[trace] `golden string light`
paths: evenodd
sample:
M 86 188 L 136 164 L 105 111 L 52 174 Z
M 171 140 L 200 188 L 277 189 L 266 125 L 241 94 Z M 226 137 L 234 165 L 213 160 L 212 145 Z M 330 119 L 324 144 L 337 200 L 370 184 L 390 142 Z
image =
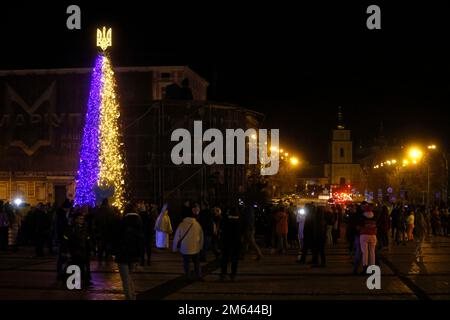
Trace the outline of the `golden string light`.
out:
M 112 186 L 114 187 L 114 193 L 112 201 L 112 205 L 123 211 L 125 202 L 124 159 L 122 148 L 124 144 L 120 141 L 119 124 L 119 120 L 120 114 L 118 101 L 115 94 L 115 82 L 114 75 L 109 58 L 105 56 L 103 60 L 102 70 L 104 77 L 102 78 L 103 82 L 103 89 L 101 98 L 102 102 L 100 108 L 100 140 L 102 144 L 99 155 L 100 169 L 97 182 L 100 187 L 105 188 Z

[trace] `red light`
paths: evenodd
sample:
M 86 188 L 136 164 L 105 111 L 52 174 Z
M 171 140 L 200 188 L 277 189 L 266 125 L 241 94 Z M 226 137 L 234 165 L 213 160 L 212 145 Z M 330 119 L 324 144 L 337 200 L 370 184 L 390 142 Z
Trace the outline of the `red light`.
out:
M 348 186 L 349 190 L 351 187 L 350 183 Z
M 337 192 L 339 193 L 333 193 L 333 198 L 335 203 L 343 203 L 347 202 L 352 201 L 352 198 L 350 194 L 342 192 Z

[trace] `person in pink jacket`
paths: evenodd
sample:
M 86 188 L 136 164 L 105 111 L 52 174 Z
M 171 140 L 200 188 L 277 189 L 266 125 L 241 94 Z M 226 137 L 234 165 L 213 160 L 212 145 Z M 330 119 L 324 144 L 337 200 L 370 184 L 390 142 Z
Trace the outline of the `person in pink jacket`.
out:
M 376 221 L 375 216 L 369 204 L 366 204 L 363 209 L 364 210 L 359 227 L 361 252 L 362 252 L 363 271 L 362 274 L 366 274 L 366 271 L 368 267 L 375 264 L 375 252 L 377 241 L 377 225 Z

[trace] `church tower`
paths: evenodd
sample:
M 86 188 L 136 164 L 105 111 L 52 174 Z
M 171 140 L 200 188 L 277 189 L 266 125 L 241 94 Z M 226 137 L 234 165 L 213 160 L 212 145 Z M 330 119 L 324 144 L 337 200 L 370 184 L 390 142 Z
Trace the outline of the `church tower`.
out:
M 350 186 L 353 190 L 361 181 L 361 167 L 359 164 L 353 163 L 353 144 L 351 138 L 351 131 L 345 126 L 342 108 L 338 106 L 337 121 L 336 127 L 332 130 L 332 134 L 330 146 L 330 163 L 325 166 L 325 176 L 329 179 L 329 184 L 338 187 L 346 187 Z
M 342 109 L 340 106 L 338 109 L 338 120 L 336 129 L 332 130 L 331 153 L 331 163 L 336 164 L 351 164 L 353 161 L 353 146 L 350 134 L 350 130 L 346 129 L 343 120 L 343 116 Z

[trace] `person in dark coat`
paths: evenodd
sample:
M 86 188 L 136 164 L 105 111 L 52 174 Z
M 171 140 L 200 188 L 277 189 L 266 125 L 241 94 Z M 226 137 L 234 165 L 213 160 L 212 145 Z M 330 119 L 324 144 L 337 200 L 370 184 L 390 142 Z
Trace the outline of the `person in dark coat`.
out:
M 381 249 L 385 247 L 386 249 L 389 245 L 389 237 L 388 237 L 390 226 L 390 220 L 389 211 L 387 207 L 388 206 L 383 206 L 381 210 L 381 213 L 377 221 L 377 230 L 378 234 L 377 237 L 379 240 L 379 245 Z
M 221 225 L 221 245 L 222 249 L 221 270 L 220 280 L 223 281 L 227 273 L 228 265 L 231 260 L 231 279 L 233 282 L 237 273 L 238 266 L 239 254 L 241 249 L 242 223 L 240 217 L 239 210 L 232 206 L 224 216 Z
M 335 223 L 333 227 L 332 238 L 333 236 L 333 244 L 336 245 L 341 236 L 340 232 L 341 230 L 341 226 L 343 214 L 343 209 L 341 205 L 339 204 L 336 205 L 336 210 L 334 213 Z
M 354 251 L 353 274 L 355 274 L 356 275 L 361 264 L 362 256 L 361 246 L 360 241 L 360 226 L 363 220 L 364 207 L 368 204 L 366 201 L 363 201 L 356 209 L 355 213 L 350 217 L 351 222 L 351 225 L 355 227 L 354 234 L 354 247 L 355 245 Z
M 144 249 L 141 254 L 140 266 L 144 266 L 145 262 L 145 255 L 147 255 L 147 265 L 151 265 L 151 256 L 153 241 L 153 237 L 155 224 L 156 220 L 147 209 L 145 203 L 141 202 L 139 205 L 138 213 L 142 221 L 143 226 L 144 240 Z
M 308 251 L 312 252 L 314 243 L 314 217 L 316 209 L 313 204 L 305 204 L 305 212 L 304 235 L 304 242 L 302 250 L 301 258 L 296 263 L 305 264 L 306 262 L 306 258 Z
M 406 211 L 404 206 L 399 212 L 398 218 L 396 224 L 397 231 L 396 233 L 395 240 L 398 246 L 401 243 L 406 246 L 406 240 L 405 242 L 406 234 Z
M 57 280 L 61 280 L 64 278 L 63 269 L 63 265 L 65 261 L 66 257 L 62 254 L 61 249 L 61 245 L 63 241 L 64 234 L 69 226 L 69 219 L 71 208 L 71 203 L 69 199 L 66 199 L 63 203 L 61 207 L 57 209 L 56 214 L 55 229 L 56 239 L 56 243 L 58 250 L 58 255 L 56 264 L 57 274 Z
M 288 216 L 288 243 L 290 248 L 292 248 L 296 249 L 300 248 L 298 233 L 297 215 L 297 211 L 295 206 L 294 206 L 292 202 L 291 202 L 287 210 Z
M 353 204 L 347 207 L 345 215 L 345 220 L 346 228 L 345 233 L 346 239 L 348 243 L 348 250 L 351 258 L 354 248 L 355 237 L 356 231 L 356 226 L 357 226 L 353 219 L 354 215 L 355 217 L 356 210 Z
M 126 214 L 120 222 L 118 227 L 116 236 L 114 238 L 116 242 L 114 246 L 115 260 L 119 267 L 119 272 L 121 277 L 124 293 L 127 300 L 135 300 L 136 298 L 134 283 L 131 275 L 140 259 L 144 246 L 145 239 L 142 221 L 140 217 L 136 212 L 136 206 L 132 203 L 126 205 L 125 210 Z
M 336 222 L 336 216 L 335 212 L 336 210 L 334 206 L 330 209 L 332 210 L 327 210 L 325 214 L 326 227 L 327 231 L 326 236 L 328 245 L 334 245 L 333 229 Z
M 325 247 L 326 239 L 327 226 L 325 220 L 325 212 L 327 209 L 323 207 L 317 207 L 313 217 L 313 229 L 312 252 L 313 255 L 312 262 L 313 267 L 325 267 L 326 265 Z M 319 262 L 319 255 L 320 257 L 320 265 Z
M 264 233 L 265 247 L 272 249 L 274 248 L 273 233 L 274 235 L 274 218 L 272 212 L 272 207 L 268 205 L 267 205 L 264 210 L 264 215 L 263 219 L 264 227 L 265 232 Z
M 32 214 L 32 222 L 34 234 L 35 247 L 36 251 L 36 256 L 40 257 L 44 256 L 44 246 L 48 240 L 50 235 L 51 229 L 51 217 L 46 211 L 43 204 L 39 203 L 36 207 Z
M 85 285 L 91 285 L 90 281 L 89 266 L 89 253 L 91 248 L 90 243 L 90 239 L 85 221 L 85 216 L 80 208 L 77 208 L 73 215 L 73 224 L 69 226 L 64 234 L 61 246 L 61 251 L 63 255 L 66 255 L 71 265 L 77 265 L 81 271 L 81 278 Z M 88 211 L 86 207 L 84 211 Z
M 216 260 L 219 259 L 220 255 L 220 234 L 222 219 L 222 213 L 221 208 L 217 206 L 213 208 L 213 215 L 214 213 L 213 220 L 213 227 L 214 227 L 212 240 L 211 247 L 215 256 Z
M 208 203 L 202 201 L 200 213 L 199 212 L 198 221 L 202 228 L 204 236 L 204 241 L 202 250 L 200 252 L 200 262 L 206 262 L 206 257 L 207 253 L 211 246 L 212 240 L 214 233 L 214 227 L 213 214 L 209 207 Z
M 110 206 L 107 197 L 102 202 L 101 206 L 96 211 L 94 217 L 94 228 L 95 238 L 97 245 L 97 254 L 98 260 L 100 263 L 103 259 L 108 260 L 108 258 L 111 254 L 111 249 L 113 240 L 112 227 L 114 223 L 115 217 L 114 209 Z
M 400 205 L 396 205 L 392 211 L 391 216 L 392 229 L 392 233 L 391 235 L 394 240 L 395 238 L 396 243 L 399 244 L 400 235 L 401 231 L 399 229 L 400 225 L 401 217 L 402 214 Z

